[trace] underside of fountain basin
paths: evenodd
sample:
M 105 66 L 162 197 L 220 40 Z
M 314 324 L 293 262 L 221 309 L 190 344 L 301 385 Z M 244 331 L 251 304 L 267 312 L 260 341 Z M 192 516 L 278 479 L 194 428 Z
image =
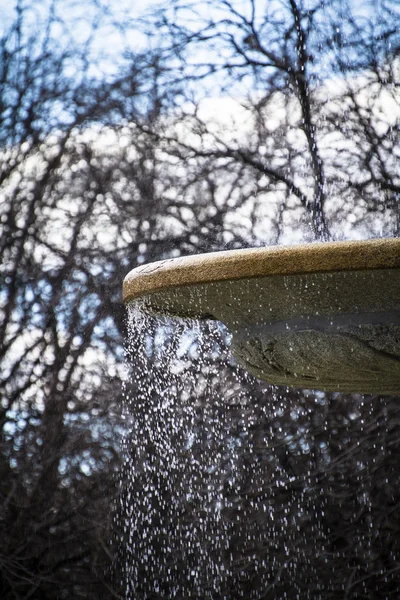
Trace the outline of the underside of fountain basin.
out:
M 220 252 L 155 262 L 133 269 L 123 281 L 123 299 L 126 304 L 138 298 L 144 310 L 154 314 L 205 319 L 218 319 L 226 325 L 232 334 L 232 351 L 239 363 L 256 376 L 273 384 L 330 391 L 389 394 L 400 394 L 400 239 L 377 239 L 364 241 L 319 243 L 285 247 L 271 247 Z

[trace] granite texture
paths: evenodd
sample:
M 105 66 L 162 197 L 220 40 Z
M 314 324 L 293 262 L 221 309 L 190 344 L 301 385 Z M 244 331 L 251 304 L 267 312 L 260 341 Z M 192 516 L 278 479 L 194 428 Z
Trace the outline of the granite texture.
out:
M 128 302 L 138 297 L 145 310 L 154 313 L 222 320 L 232 333 L 232 350 L 239 363 L 258 377 L 274 384 L 331 391 L 400 394 L 400 239 L 334 243 L 225 252 L 155 263 L 133 270 L 124 281 L 124 299 Z

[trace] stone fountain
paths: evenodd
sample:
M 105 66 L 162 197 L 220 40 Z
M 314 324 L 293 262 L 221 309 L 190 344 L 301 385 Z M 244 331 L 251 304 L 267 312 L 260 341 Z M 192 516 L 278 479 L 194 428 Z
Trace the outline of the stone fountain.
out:
M 216 319 L 222 321 L 232 334 L 232 351 L 238 362 L 257 377 L 276 385 L 332 391 L 389 394 L 400 394 L 400 239 L 376 239 L 364 241 L 317 243 L 285 247 L 272 247 L 219 252 L 155 262 L 133 269 L 123 281 L 123 298 L 125 303 L 137 300 L 148 313 L 200 319 Z

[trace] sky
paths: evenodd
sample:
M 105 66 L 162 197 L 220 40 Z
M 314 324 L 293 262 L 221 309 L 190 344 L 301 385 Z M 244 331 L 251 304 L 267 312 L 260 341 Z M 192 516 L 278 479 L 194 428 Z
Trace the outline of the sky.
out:
M 58 23 L 54 23 L 52 34 L 55 39 L 68 45 L 71 41 L 80 46 L 90 45 L 89 57 L 95 63 L 100 59 L 103 72 L 112 72 L 116 70 L 121 53 L 127 49 L 138 49 L 145 44 L 146 39 L 141 30 L 139 19 L 147 11 L 159 3 L 155 0 L 91 0 L 82 2 L 81 0 L 6 0 L 0 0 L 0 35 L 14 22 L 19 7 L 29 15 L 27 34 L 32 35 L 35 31 L 38 37 L 46 33 L 45 22 L 52 11 Z M 95 35 L 89 40 L 94 27 Z M 121 29 L 121 23 L 126 30 Z

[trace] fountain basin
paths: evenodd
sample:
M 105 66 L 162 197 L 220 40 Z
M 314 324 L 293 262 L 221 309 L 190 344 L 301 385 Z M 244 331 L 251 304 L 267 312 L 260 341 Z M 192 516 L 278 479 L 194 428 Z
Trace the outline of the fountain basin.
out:
M 232 334 L 232 351 L 239 363 L 256 376 L 273 384 L 302 388 L 313 388 L 328 391 L 391 394 L 400 394 L 400 239 L 379 239 L 363 241 L 322 243 L 283 247 L 273 247 L 228 251 L 160 261 L 135 268 L 126 276 L 123 286 L 123 298 L 126 303 L 139 299 L 144 310 L 153 314 L 204 319 L 218 319 L 226 325 Z

